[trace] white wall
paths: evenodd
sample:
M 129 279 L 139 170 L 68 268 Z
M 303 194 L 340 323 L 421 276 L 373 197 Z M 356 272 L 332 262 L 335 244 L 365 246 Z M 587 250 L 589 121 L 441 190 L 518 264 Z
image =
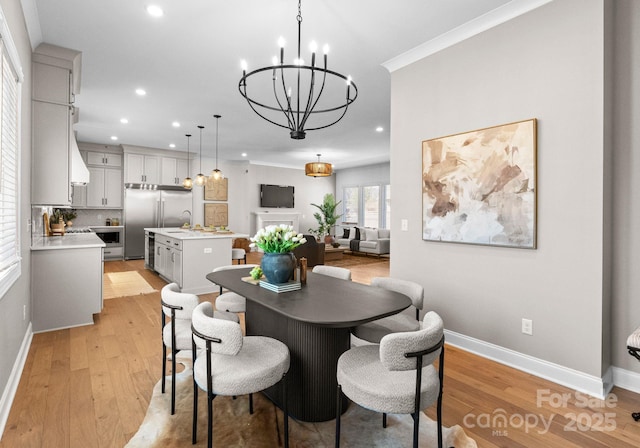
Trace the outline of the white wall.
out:
M 30 247 L 31 235 L 27 222 L 31 215 L 30 205 L 31 163 L 31 49 L 19 0 L 0 0 L 0 4 L 21 61 L 24 79 L 21 89 L 22 93 L 20 117 L 22 129 L 20 145 L 20 226 L 20 238 L 22 262 L 21 276 L 0 301 L 0 370 L 0 435 L 9 409 L 4 407 L 9 404 L 5 401 L 10 387 L 17 387 L 17 383 L 8 383 L 20 379 L 9 377 L 18 357 L 22 343 L 29 327 L 31 311 L 30 292 Z M 23 318 L 23 307 L 26 307 L 26 319 Z
M 391 275 L 411 279 L 424 283 L 427 307 L 441 314 L 448 330 L 600 378 L 603 371 L 603 306 L 607 305 L 604 274 L 610 263 L 604 251 L 605 156 L 604 141 L 604 0 L 565 0 L 555 1 L 392 73 L 391 126 L 391 182 L 393 190 L 392 253 L 408 255 L 391 258 Z M 535 117 L 538 121 L 538 249 L 526 250 L 421 241 L 421 141 L 432 138 Z M 533 319 L 533 337 L 521 333 L 521 318 Z M 400 232 L 400 219 L 408 219 L 409 231 Z

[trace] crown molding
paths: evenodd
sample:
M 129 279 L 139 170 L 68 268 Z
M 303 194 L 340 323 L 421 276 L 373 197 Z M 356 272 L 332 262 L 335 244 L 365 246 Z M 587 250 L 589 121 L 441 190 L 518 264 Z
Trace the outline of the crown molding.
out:
M 501 6 L 416 47 L 387 61 L 382 64 L 390 73 L 409 65 L 435 53 L 447 48 L 524 14 L 553 1 L 554 0 L 513 0 Z

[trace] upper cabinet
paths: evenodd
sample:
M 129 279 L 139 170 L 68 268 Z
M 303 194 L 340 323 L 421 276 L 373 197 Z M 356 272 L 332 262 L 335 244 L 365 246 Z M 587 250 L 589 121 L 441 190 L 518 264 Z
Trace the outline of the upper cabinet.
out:
M 188 159 L 183 159 L 171 157 L 162 157 L 161 162 L 161 185 L 182 185 L 184 179 L 188 174 Z
M 48 44 L 42 44 L 33 52 L 32 63 L 33 82 L 32 89 L 32 203 L 40 205 L 72 205 L 71 174 L 71 150 L 73 102 L 75 93 L 79 90 L 79 71 L 82 53 L 76 51 L 53 46 Z
M 158 156 L 150 155 L 127 153 L 125 156 L 125 183 L 137 183 L 160 184 L 160 159 Z
M 87 165 L 94 166 L 121 168 L 122 166 L 122 155 L 118 154 L 114 154 L 105 152 L 98 152 L 88 151 L 86 154 L 86 159 Z

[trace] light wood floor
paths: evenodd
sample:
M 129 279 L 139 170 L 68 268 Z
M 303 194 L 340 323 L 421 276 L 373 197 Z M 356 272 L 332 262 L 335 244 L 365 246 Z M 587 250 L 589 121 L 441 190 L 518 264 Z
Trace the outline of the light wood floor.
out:
M 137 430 L 144 417 L 153 386 L 160 379 L 161 363 L 159 293 L 106 300 L 104 311 L 95 317 L 95 325 L 34 335 L 24 370 L 0 445 L 4 448 L 29 447 L 123 447 Z M 640 447 L 640 424 L 633 421 L 629 413 L 640 408 L 640 396 L 618 388 L 612 391 L 618 402 L 605 407 L 602 401 L 591 399 L 544 380 L 449 346 L 446 350 L 443 413 L 445 426 L 460 425 L 482 447 Z M 154 288 L 160 290 L 165 283 L 157 275 L 145 270 L 141 261 L 105 263 L 105 272 L 138 270 Z M 388 260 L 367 264 L 357 264 L 351 267 L 355 281 L 367 283 L 373 276 L 388 275 Z M 435 419 L 433 408 L 426 413 Z M 205 295 L 203 299 L 211 300 L 215 295 Z M 561 394 L 567 397 L 565 406 Z M 537 395 L 543 398 L 538 404 Z M 548 429 L 543 425 L 550 421 Z

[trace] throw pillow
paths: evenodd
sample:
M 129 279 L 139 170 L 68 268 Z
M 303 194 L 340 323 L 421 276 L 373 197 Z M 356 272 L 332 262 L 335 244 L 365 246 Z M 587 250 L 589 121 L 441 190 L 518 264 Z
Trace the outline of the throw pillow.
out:
M 344 239 L 348 239 L 349 237 L 350 229 L 348 228 L 344 228 L 342 238 Z
M 365 229 L 366 239 L 368 241 L 374 241 L 378 240 L 378 230 L 376 229 Z

